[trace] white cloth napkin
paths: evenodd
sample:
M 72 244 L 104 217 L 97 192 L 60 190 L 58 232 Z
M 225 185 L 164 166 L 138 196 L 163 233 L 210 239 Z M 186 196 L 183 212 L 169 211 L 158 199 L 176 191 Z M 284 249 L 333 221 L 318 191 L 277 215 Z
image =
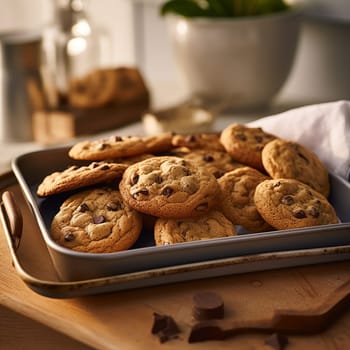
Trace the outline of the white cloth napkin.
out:
M 262 127 L 264 131 L 270 132 L 279 137 L 295 141 L 306 147 L 315 153 L 325 165 L 329 171 L 340 176 L 349 181 L 350 181 L 350 101 L 342 100 L 340 101 L 310 105 L 293 109 L 282 113 L 266 117 L 247 123 L 248 126 L 257 127 Z

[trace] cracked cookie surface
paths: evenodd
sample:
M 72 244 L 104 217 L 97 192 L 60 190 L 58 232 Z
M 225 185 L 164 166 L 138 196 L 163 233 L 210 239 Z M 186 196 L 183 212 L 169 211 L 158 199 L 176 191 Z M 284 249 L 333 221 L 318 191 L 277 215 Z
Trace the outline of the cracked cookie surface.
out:
M 218 180 L 221 190 L 222 201 L 221 202 L 223 214 L 235 224 L 243 226 L 243 227 L 252 232 L 260 232 L 272 230 L 272 228 L 261 216 L 258 211 L 254 202 L 254 194 L 256 186 L 263 181 L 270 178 L 253 168 L 249 167 L 242 167 L 229 172 L 228 172 Z
M 73 165 L 62 171 L 58 171 L 46 176 L 38 186 L 37 191 L 38 196 L 47 196 L 96 184 L 120 178 L 127 167 L 127 164 L 122 164 L 104 161 L 93 162 L 88 165 L 84 166 Z
M 316 155 L 297 142 L 281 139 L 275 139 L 267 144 L 262 151 L 262 159 L 264 167 L 268 174 L 273 178 L 290 178 L 295 179 L 307 184 L 317 191 L 328 197 L 330 189 L 328 171 Z
M 59 211 L 55 216 L 51 225 L 51 233 L 52 237 L 58 244 L 76 251 L 94 253 L 109 253 L 128 249 L 135 243 L 141 233 L 142 225 L 142 220 L 140 214 L 125 204 L 119 191 L 109 188 L 97 188 L 87 190 L 73 195 L 66 199 L 61 206 Z
M 122 195 L 125 201 L 132 207 L 144 213 L 158 217 L 175 218 L 193 217 L 202 215 L 210 210 L 216 203 L 219 190 L 219 186 L 215 177 L 203 167 L 199 167 L 196 163 L 178 157 L 168 156 L 150 158 L 130 166 L 124 173 L 119 186 Z
M 164 245 L 211 239 L 224 237 L 228 237 L 236 235 L 236 231 L 233 224 L 219 211 L 214 210 L 202 216 L 194 219 L 172 219 L 158 218 L 155 224 L 154 234 L 156 245 L 160 246 Z
M 270 225 L 279 230 L 298 228 L 321 225 L 334 224 L 339 222 L 335 211 L 333 207 L 324 196 L 307 185 L 297 180 L 291 179 L 273 179 L 266 180 L 257 185 L 254 196 L 255 205 L 261 215 Z
M 260 128 L 254 128 L 246 126 L 242 124 L 235 124 L 235 123 L 226 127 L 221 134 L 220 140 L 228 153 L 237 161 L 250 166 L 259 170 L 264 170 L 261 157 L 262 151 L 265 145 L 277 137 L 269 133 L 265 132 Z

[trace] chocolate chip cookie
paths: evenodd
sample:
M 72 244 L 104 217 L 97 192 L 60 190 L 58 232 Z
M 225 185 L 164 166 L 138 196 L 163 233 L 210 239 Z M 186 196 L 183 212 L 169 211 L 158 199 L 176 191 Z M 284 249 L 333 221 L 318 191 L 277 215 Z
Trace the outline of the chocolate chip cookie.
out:
M 171 142 L 172 136 L 169 132 L 155 136 L 144 137 L 132 136 L 112 136 L 108 138 L 95 140 L 86 140 L 78 142 L 71 147 L 68 154 L 72 159 L 81 160 L 93 160 L 97 161 L 100 160 L 124 158 L 132 157 L 150 153 L 166 152 L 173 147 Z
M 307 185 L 297 180 L 291 179 L 272 179 L 264 181 L 257 185 L 254 196 L 255 204 L 260 214 L 270 225 L 279 230 L 299 228 L 312 226 L 332 224 L 338 223 L 338 219 L 335 211 L 333 207 L 324 196 Z
M 51 225 L 51 234 L 54 241 L 63 246 L 76 251 L 94 253 L 109 253 L 128 249 L 135 243 L 139 236 L 142 228 L 142 220 L 140 214 L 126 204 L 118 190 L 106 187 L 86 190 L 73 195 L 64 201 L 54 218 Z
M 220 178 L 222 176 L 227 172 L 243 166 L 242 164 L 235 161 L 232 158 L 227 152 L 212 150 L 210 149 L 206 150 L 200 149 L 196 149 L 189 152 L 183 152 L 181 157 L 185 159 L 191 160 L 196 162 L 199 166 L 203 166 L 208 169 L 209 172 L 213 174 L 216 178 Z
M 37 189 L 37 195 L 42 197 L 60 193 L 92 185 L 110 181 L 120 178 L 128 166 L 127 164 L 122 164 L 105 161 L 98 162 L 93 162 L 88 165 L 84 166 L 73 165 L 62 171 L 55 172 L 45 177 L 39 185 Z
M 315 154 L 296 142 L 282 139 L 275 139 L 267 144 L 262 151 L 262 161 L 265 169 L 272 178 L 290 178 L 298 180 L 308 185 L 325 196 L 329 196 L 330 187 L 328 173 L 326 168 Z
M 197 163 L 177 157 L 167 156 L 160 156 L 147 159 L 143 161 L 130 166 L 125 171 L 119 186 L 122 195 L 125 201 L 132 207 L 141 212 L 158 217 L 175 218 L 196 217 L 202 215 L 212 209 L 216 202 L 219 191 L 219 186 L 215 177 L 203 167 L 199 167 Z
M 220 133 L 192 133 L 190 134 L 176 134 L 173 136 L 172 143 L 174 147 L 186 147 L 190 149 L 201 149 L 210 150 L 208 149 L 219 151 L 226 151 L 220 141 Z
M 277 137 L 269 133 L 265 132 L 260 128 L 254 128 L 239 124 L 234 123 L 226 127 L 221 133 L 220 140 L 227 152 L 237 161 L 262 171 L 264 170 L 261 157 L 262 150 L 267 143 L 276 138 Z
M 251 232 L 261 232 L 271 230 L 273 229 L 260 215 L 255 205 L 254 198 L 254 194 L 256 186 L 263 181 L 270 178 L 253 168 L 249 167 L 241 167 L 225 174 L 218 180 L 221 190 L 222 201 L 221 202 L 223 212 L 227 218 L 231 220 L 234 224 L 242 226 Z
M 236 235 L 236 232 L 233 224 L 219 211 L 214 210 L 198 218 L 181 219 L 170 219 L 160 218 L 156 220 L 154 231 L 155 241 L 158 246 L 202 240 L 224 237 L 228 237 Z

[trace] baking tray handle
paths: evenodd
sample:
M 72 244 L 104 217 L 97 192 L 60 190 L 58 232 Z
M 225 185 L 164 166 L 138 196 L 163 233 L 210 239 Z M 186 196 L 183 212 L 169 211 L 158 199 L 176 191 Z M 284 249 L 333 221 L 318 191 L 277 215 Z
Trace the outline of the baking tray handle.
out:
M 9 191 L 5 191 L 2 195 L 2 199 L 3 203 L 6 213 L 6 223 L 9 229 L 13 247 L 16 251 L 19 247 L 20 243 L 22 234 L 23 226 L 23 218 L 20 210 L 15 201 L 13 194 Z

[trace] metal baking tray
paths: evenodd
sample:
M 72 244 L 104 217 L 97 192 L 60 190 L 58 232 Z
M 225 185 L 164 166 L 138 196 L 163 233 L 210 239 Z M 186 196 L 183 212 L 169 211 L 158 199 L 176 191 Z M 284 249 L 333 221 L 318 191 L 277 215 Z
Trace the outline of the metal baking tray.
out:
M 243 234 L 233 237 L 155 247 L 153 239 L 153 232 L 142 232 L 141 237 L 130 250 L 115 253 L 97 254 L 76 252 L 58 245 L 50 238 L 50 222 L 61 204 L 71 193 L 62 194 L 45 198 L 39 198 L 36 194 L 37 186 L 45 176 L 55 171 L 64 169 L 69 165 L 79 163 L 68 157 L 68 147 L 60 147 L 28 153 L 17 157 L 12 164 L 12 168 L 17 180 L 32 211 L 60 280 L 65 281 L 79 281 L 111 276 L 139 274 L 148 271 L 156 271 L 157 278 L 151 283 L 160 283 L 166 281 L 178 281 L 186 278 L 181 271 L 185 266 L 186 274 L 191 270 L 190 279 L 199 278 L 228 274 L 233 271 L 227 262 L 231 259 L 247 257 L 241 271 L 249 271 L 249 257 L 264 254 L 271 254 L 276 257 L 276 253 L 309 250 L 350 245 L 350 186 L 345 180 L 331 174 L 331 192 L 330 201 L 335 208 L 340 220 L 339 224 L 321 226 L 291 230 L 275 231 L 252 234 Z M 160 272 L 163 268 L 172 270 L 170 280 L 168 274 Z M 258 268 L 256 261 L 250 265 L 252 270 Z M 145 284 L 133 281 L 132 285 L 137 286 Z M 333 254 L 333 260 L 341 258 Z M 292 259 L 288 259 L 289 265 L 293 265 Z M 319 255 L 319 263 L 323 260 Z

